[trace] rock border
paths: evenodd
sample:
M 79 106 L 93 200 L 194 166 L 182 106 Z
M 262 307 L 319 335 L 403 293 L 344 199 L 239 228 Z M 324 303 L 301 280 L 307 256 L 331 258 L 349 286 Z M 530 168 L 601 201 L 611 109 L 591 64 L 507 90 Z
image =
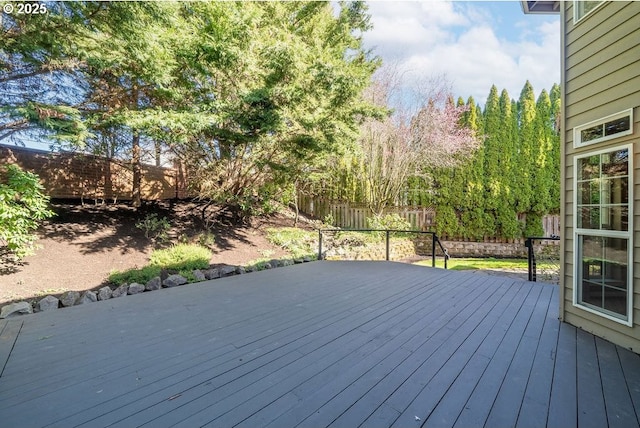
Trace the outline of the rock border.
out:
M 134 283 L 121 285 L 115 288 L 104 286 L 97 290 L 90 290 L 82 292 L 76 291 L 68 291 L 58 296 L 48 295 L 32 303 L 25 301 L 13 302 L 0 307 L 0 319 L 5 319 L 22 315 L 49 311 L 61 308 L 74 306 L 147 292 L 190 284 L 196 284 L 200 282 L 258 271 L 314 261 L 310 256 L 297 259 L 276 259 L 247 266 L 224 265 L 203 270 L 194 270 L 193 274 L 196 280 L 190 283 L 183 276 L 176 274 L 170 275 L 163 280 L 159 277 L 155 277 L 145 284 Z

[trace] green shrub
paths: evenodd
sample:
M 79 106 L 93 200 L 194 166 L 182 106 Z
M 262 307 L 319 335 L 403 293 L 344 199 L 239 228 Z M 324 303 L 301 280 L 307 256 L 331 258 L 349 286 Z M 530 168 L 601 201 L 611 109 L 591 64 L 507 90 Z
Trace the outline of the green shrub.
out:
M 210 250 L 199 245 L 185 244 L 178 244 L 166 249 L 155 250 L 151 253 L 149 265 L 154 266 L 158 266 L 170 270 L 186 270 L 191 271 L 197 269 L 208 268 L 212 254 Z
M 309 231 L 297 228 L 283 227 L 285 228 L 275 228 L 267 229 L 267 239 L 272 243 L 279 246 L 288 251 L 295 258 L 299 258 L 307 256 L 312 257 L 317 256 L 317 232 Z
M 215 235 L 213 232 L 207 231 L 206 232 L 199 234 L 197 238 L 197 243 L 202 246 L 207 248 L 211 248 L 215 246 Z
M 118 285 L 134 283 L 134 282 L 144 284 L 154 277 L 160 276 L 161 270 L 162 268 L 158 266 L 145 266 L 147 267 L 130 269 L 122 272 L 118 271 L 113 271 L 108 278 L 110 282 Z
M 199 245 L 179 244 L 166 249 L 155 250 L 151 253 L 149 265 L 142 268 L 129 269 L 123 272 L 114 271 L 109 276 L 109 281 L 116 284 L 130 283 L 134 282 L 145 283 L 154 277 L 159 276 L 163 268 L 172 273 L 176 272 L 188 279 L 190 281 L 194 281 L 193 270 L 208 268 L 212 254 L 210 250 Z
M 412 227 L 410 223 L 399 215 L 394 213 L 395 214 L 388 214 L 384 216 L 375 216 L 367 219 L 368 226 L 372 229 L 380 229 L 403 230 L 412 230 Z
M 35 242 L 37 237 L 34 233 L 38 226 L 38 222 L 54 215 L 48 208 L 49 197 L 42 193 L 44 189 L 40 183 L 37 175 L 24 171 L 16 165 L 8 165 L 0 169 L 0 246 L 6 246 L 10 252 L 18 259 L 33 253 L 36 248 Z
M 171 227 L 169 221 L 165 218 L 159 218 L 156 213 L 150 213 L 141 220 L 136 223 L 136 227 L 144 231 L 146 238 L 161 242 L 165 242 L 169 239 L 167 233 Z

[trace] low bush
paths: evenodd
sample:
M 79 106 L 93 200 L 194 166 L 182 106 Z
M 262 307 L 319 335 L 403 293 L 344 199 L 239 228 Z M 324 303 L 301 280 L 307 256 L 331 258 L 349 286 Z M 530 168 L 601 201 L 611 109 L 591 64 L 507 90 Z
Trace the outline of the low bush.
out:
M 191 281 L 194 280 L 192 270 L 208 268 L 212 254 L 210 250 L 199 245 L 185 244 L 178 244 L 166 249 L 155 250 L 151 253 L 149 265 L 142 268 L 137 268 L 131 269 L 121 272 L 117 271 L 113 272 L 109 275 L 109 281 L 118 285 L 126 283 L 145 283 L 154 277 L 159 276 L 162 270 L 164 269 L 172 273 L 178 273 Z
M 144 231 L 146 238 L 159 242 L 166 242 L 168 239 L 168 232 L 171 226 L 169 222 L 166 218 L 159 218 L 155 212 L 147 215 L 136 223 L 136 227 Z
M 318 241 L 316 232 L 295 228 L 283 227 L 285 228 L 275 228 L 267 229 L 267 239 L 272 243 L 286 250 L 295 258 L 300 258 L 305 256 L 312 257 L 316 256 Z

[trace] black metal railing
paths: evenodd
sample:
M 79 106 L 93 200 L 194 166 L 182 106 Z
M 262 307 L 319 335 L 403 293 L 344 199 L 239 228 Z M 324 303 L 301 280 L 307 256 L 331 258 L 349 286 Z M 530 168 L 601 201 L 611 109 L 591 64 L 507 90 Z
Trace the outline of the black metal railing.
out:
M 560 272 L 559 245 L 543 245 L 536 251 L 535 241 L 559 241 L 561 237 L 553 235 L 549 237 L 527 237 L 525 243 L 528 250 L 528 281 L 537 281 L 539 276 L 545 282 L 558 283 Z
M 449 255 L 447 249 L 445 249 L 435 232 L 425 231 L 386 229 L 318 229 L 318 260 L 323 260 L 323 234 L 329 232 L 333 233 L 348 232 L 360 232 L 364 233 L 379 232 L 383 232 L 385 235 L 385 259 L 390 261 L 390 240 L 391 234 L 397 234 L 401 233 L 412 234 L 427 234 L 432 236 L 431 247 L 432 267 L 436 267 L 436 251 L 438 246 L 442 252 L 442 256 L 444 259 L 444 268 L 447 269 L 448 265 Z

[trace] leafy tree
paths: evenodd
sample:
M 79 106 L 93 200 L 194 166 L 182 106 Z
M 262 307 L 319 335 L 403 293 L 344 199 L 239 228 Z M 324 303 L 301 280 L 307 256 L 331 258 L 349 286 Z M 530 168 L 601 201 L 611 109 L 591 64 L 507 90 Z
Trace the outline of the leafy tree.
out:
M 259 208 L 297 176 L 311 174 L 318 170 L 332 152 L 341 153 L 355 137 L 358 118 L 367 114 L 368 107 L 359 97 L 379 61 L 369 58 L 362 48 L 359 33 L 369 27 L 366 9 L 362 3 L 343 3 L 337 17 L 328 3 L 244 3 L 212 3 L 187 4 L 199 18 L 186 17 L 188 31 L 194 36 L 181 49 L 180 57 L 189 73 L 181 78 L 193 84 L 189 104 L 197 106 L 198 113 L 208 118 L 205 123 L 187 124 L 183 141 L 177 139 L 171 146 L 188 167 L 193 186 L 200 196 L 229 207 L 240 216 Z M 182 129 L 177 128 L 171 131 L 178 138 Z
M 0 246 L 4 246 L 18 259 L 33 253 L 36 247 L 35 242 L 37 238 L 34 233 L 38 226 L 38 222 L 52 216 L 53 212 L 48 209 L 49 198 L 43 193 L 43 188 L 35 174 L 24 171 L 15 165 L 7 165 L 0 170 Z

